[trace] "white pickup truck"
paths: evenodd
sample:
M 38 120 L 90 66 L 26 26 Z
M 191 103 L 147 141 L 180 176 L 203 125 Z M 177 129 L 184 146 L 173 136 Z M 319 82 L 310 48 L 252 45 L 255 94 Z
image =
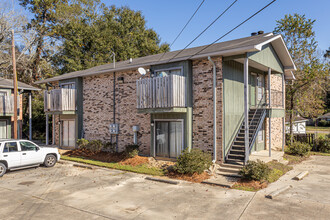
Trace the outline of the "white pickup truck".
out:
M 47 167 L 53 167 L 60 158 L 60 155 L 57 148 L 45 147 L 41 147 L 28 140 L 16 140 L 4 139 L 0 141 L 0 178 L 5 174 L 7 170 L 12 170 L 24 168 L 28 167 L 37 166 L 43 163 Z

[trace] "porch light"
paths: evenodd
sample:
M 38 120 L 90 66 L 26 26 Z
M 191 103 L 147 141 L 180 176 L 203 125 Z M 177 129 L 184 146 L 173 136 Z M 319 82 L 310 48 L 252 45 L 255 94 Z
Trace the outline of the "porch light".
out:
M 117 79 L 118 83 L 124 83 L 124 77 L 118 77 Z

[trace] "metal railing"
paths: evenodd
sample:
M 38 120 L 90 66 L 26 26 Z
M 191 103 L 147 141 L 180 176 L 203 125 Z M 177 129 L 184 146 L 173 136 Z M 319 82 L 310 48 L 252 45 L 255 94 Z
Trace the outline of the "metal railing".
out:
M 45 91 L 44 94 L 44 108 L 45 112 L 62 111 L 72 111 L 76 110 L 76 89 L 66 89 L 63 88 L 59 89 L 54 89 L 49 91 Z
M 157 77 L 137 80 L 136 84 L 137 88 L 137 108 L 140 109 L 161 108 L 180 107 L 186 107 L 186 77 L 177 75 L 172 75 L 164 77 Z
M 283 93 L 283 91 L 271 89 L 271 102 L 270 107 L 281 108 L 285 107 L 284 106 Z M 267 101 L 268 102 L 269 102 L 268 98 Z M 268 94 L 268 91 L 267 92 Z

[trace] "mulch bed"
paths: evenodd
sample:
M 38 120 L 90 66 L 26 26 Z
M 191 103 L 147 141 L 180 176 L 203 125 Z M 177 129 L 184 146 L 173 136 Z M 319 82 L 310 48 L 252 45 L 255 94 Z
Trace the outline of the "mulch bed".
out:
M 198 183 L 200 183 L 205 180 L 210 178 L 210 176 L 207 172 L 203 172 L 202 174 L 195 173 L 192 175 L 185 174 L 181 174 L 174 172 L 169 172 L 168 175 L 168 177 L 175 179 L 183 180 Z
M 256 190 L 258 190 L 266 188 L 268 185 L 269 184 L 265 181 L 263 182 L 251 180 L 242 179 L 238 181 L 237 181 L 232 188 L 236 188 L 245 187 L 252 188 Z
M 118 163 L 122 165 L 127 165 L 136 166 L 149 163 L 148 162 L 148 158 L 146 157 L 136 156 L 132 158 L 126 158 L 124 154 L 125 153 L 119 153 L 99 152 L 95 153 L 90 151 L 86 149 L 74 149 L 76 150 L 69 151 L 64 153 L 64 155 L 76 157 L 82 157 L 86 159 L 90 159 L 99 161 L 104 162 L 114 163 Z

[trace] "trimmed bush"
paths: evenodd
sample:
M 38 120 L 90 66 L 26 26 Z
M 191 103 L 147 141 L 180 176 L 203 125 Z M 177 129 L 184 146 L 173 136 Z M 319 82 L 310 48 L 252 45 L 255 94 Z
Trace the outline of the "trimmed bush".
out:
M 267 164 L 259 160 L 255 161 L 248 161 L 246 165 L 241 169 L 239 173 L 243 176 L 243 178 L 250 180 L 263 181 L 267 180 L 269 175 L 271 171 Z
M 126 158 L 132 158 L 138 155 L 139 151 L 139 145 L 133 144 L 129 144 L 131 145 L 126 145 L 125 150 L 125 152 L 124 153 Z
M 103 145 L 103 150 L 108 152 L 112 153 L 116 152 L 116 143 L 106 142 L 104 142 Z
M 86 148 L 88 146 L 89 142 L 89 141 L 83 138 L 82 139 L 78 139 L 77 142 L 78 147 L 79 149 Z
M 93 140 L 91 141 L 90 141 L 86 148 L 87 149 L 94 153 L 100 152 L 102 150 L 103 146 L 103 145 L 102 141 L 98 140 Z
M 178 159 L 175 166 L 174 167 L 174 171 L 175 171 L 182 174 L 189 174 L 191 175 L 195 173 L 201 174 L 202 173 L 212 165 L 212 158 L 210 154 L 206 153 L 199 149 L 194 148 L 189 153 L 189 149 L 185 149 L 178 158 Z
M 322 136 L 316 139 L 315 143 L 318 151 L 325 153 L 330 153 L 330 139 L 329 135 L 328 135 L 324 137 Z
M 289 145 L 286 149 L 286 153 L 293 155 L 302 156 L 306 156 L 311 151 L 311 147 L 308 143 L 304 143 L 296 141 L 291 145 Z

